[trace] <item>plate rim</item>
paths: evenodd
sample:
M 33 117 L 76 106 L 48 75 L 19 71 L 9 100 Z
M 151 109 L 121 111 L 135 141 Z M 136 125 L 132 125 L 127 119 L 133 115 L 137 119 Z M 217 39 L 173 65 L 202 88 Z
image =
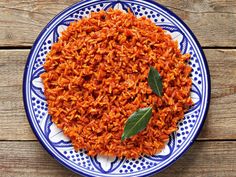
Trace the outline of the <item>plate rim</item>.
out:
M 207 92 L 206 105 L 205 112 L 198 128 L 194 136 L 188 141 L 190 141 L 186 148 L 171 161 L 161 168 L 152 172 L 148 173 L 148 172 L 143 176 L 150 176 L 160 172 L 172 165 L 181 157 L 188 151 L 195 141 L 201 131 L 206 119 L 208 114 L 211 97 L 211 81 L 210 72 L 207 60 L 203 50 L 198 40 L 192 31 L 182 19 L 169 9 L 163 5 L 153 0 L 144 0 L 147 2 L 159 7 L 175 18 L 181 25 L 183 25 L 190 34 L 193 39 L 193 40 L 198 48 L 203 60 L 205 71 L 206 69 L 206 76 L 208 83 L 208 90 L 205 91 Z M 38 133 L 38 132 L 34 126 L 27 106 L 26 91 L 26 85 L 27 87 L 26 78 L 27 76 L 29 63 L 32 57 L 32 55 L 37 44 L 41 37 L 49 27 L 52 24 L 62 15 L 69 10 L 76 7 L 81 5 L 84 3 L 88 3 L 93 1 L 95 0 L 81 0 L 81 1 L 73 4 L 64 9 L 55 15 L 47 24 L 38 35 L 33 44 L 28 55 L 24 70 L 23 77 L 23 83 L 22 87 L 23 99 L 24 107 L 28 121 L 32 130 L 38 141 L 48 153 L 49 154 L 58 162 L 65 167 L 70 170 L 78 174 L 85 176 L 89 176 L 93 177 L 89 174 L 85 173 L 82 171 L 77 171 L 69 165 L 65 163 L 58 157 L 53 153 L 50 150 L 45 143 L 40 137 Z

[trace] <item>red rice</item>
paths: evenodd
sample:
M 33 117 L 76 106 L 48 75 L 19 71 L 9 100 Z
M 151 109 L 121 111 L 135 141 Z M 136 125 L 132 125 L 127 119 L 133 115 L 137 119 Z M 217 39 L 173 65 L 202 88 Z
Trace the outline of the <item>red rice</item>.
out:
M 142 155 L 152 155 L 162 150 L 168 140 L 171 133 L 177 130 L 177 124 L 184 116 L 184 112 L 192 105 L 192 101 L 190 97 L 190 90 L 192 82 L 189 76 L 192 68 L 185 63 L 190 57 L 189 53 L 182 55 L 177 43 L 171 39 L 171 36 L 166 34 L 163 29 L 144 17 L 136 18 L 131 12 L 127 13 L 111 9 L 107 12 L 103 11 L 92 13 L 90 18 L 85 18 L 71 23 L 56 43 L 52 45 L 51 50 L 47 56 L 44 66 L 46 71 L 41 76 L 43 80 L 50 115 L 52 116 L 52 120 L 57 126 L 63 130 L 64 134 L 70 138 L 76 150 L 83 148 L 87 150 L 89 155 L 94 156 L 98 154 L 112 156 L 132 158 L 136 158 Z M 146 129 L 121 143 L 121 138 L 126 120 L 133 112 L 139 108 L 153 106 L 153 115 Z M 154 66 L 159 72 L 163 81 L 163 96 L 159 97 L 152 92 L 148 85 L 147 80 L 148 72 L 150 66 Z

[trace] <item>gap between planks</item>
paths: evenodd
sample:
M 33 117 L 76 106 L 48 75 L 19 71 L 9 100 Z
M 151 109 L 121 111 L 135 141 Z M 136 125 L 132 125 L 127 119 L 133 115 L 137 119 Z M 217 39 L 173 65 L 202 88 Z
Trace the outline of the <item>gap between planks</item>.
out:
M 30 50 L 32 47 L 33 46 L 0 46 L 0 50 Z M 230 49 L 228 50 L 232 49 L 236 49 L 236 46 L 227 46 L 229 47 L 225 46 L 202 46 L 202 49 L 216 49 L 214 50 L 223 49 L 225 50 Z
M 235 142 L 236 140 L 236 139 L 213 139 L 202 138 L 194 140 L 194 142 Z M 32 140 L 0 140 L 0 142 L 40 142 L 36 139 Z

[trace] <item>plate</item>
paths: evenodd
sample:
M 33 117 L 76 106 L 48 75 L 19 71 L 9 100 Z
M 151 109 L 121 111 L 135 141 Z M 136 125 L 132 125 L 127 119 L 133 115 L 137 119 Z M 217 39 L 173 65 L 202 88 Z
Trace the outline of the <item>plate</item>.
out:
M 112 177 L 143 176 L 151 175 L 160 171 L 174 163 L 180 156 L 184 154 L 194 141 L 202 128 L 208 109 L 210 98 L 210 77 L 206 59 L 199 43 L 194 35 L 184 22 L 171 11 L 157 3 L 151 0 L 146 1 L 138 0 L 128 1 L 130 0 L 86 0 L 75 4 L 61 12 L 54 18 L 48 24 L 39 35 L 34 44 L 28 57 L 25 69 L 23 83 L 23 94 L 25 109 L 30 124 L 39 141 L 43 146 L 58 162 L 75 172 L 82 175 L 87 176 L 105 177 L 106 176 Z M 107 157 L 101 156 L 91 157 L 87 155 L 85 150 L 81 149 L 77 152 L 75 152 L 69 139 L 63 135 L 62 131 L 55 126 L 48 114 L 47 104 L 44 95 L 44 90 L 40 74 L 44 72 L 43 65 L 46 55 L 50 50 L 52 43 L 56 42 L 62 31 L 66 29 L 69 24 L 73 21 L 89 15 L 93 11 L 106 10 L 110 8 L 119 9 L 126 12 L 129 8 L 136 17 L 145 16 L 164 29 L 170 34 L 174 40 L 177 40 L 182 53 L 191 53 L 191 58 L 189 63 L 193 69 L 191 75 L 193 82 L 191 92 L 191 96 L 194 102 L 194 106 L 189 111 L 185 113 L 184 119 L 179 124 L 179 130 L 171 135 L 169 140 L 162 152 L 153 156 L 146 156 L 135 159 L 119 159 L 115 157 Z

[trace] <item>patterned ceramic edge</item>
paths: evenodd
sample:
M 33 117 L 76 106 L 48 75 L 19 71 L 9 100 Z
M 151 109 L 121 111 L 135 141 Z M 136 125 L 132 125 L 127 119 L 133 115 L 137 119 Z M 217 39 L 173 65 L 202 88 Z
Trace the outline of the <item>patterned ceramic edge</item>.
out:
M 92 0 L 88 0 L 90 1 L 86 1 L 80 2 L 66 9 L 55 17 L 44 29 L 36 40 L 32 48 L 27 61 L 24 74 L 23 85 L 23 95 L 25 108 L 29 122 L 35 134 L 39 140 L 40 142 L 49 153 L 56 159 L 65 166 L 74 171 L 80 174 L 88 176 L 89 175 L 87 172 L 79 171 L 75 169 L 66 163 L 64 161 L 54 154 L 54 152 L 49 149 L 50 143 L 46 142 L 40 135 L 33 122 L 32 121 L 27 102 L 27 98 L 26 88 L 28 83 L 26 83 L 29 64 L 32 57 L 32 55 L 37 44 L 43 34 L 47 31 L 51 24 L 59 18 L 62 14 L 75 7 L 84 4 L 82 3 L 94 2 L 96 2 Z M 170 15 L 174 17 L 177 21 L 183 25 L 185 29 L 189 32 L 194 41 L 197 45 L 198 50 L 200 50 L 201 58 L 203 59 L 204 65 L 206 72 L 208 83 L 207 97 L 207 101 L 203 118 L 201 122 L 200 121 L 201 125 L 199 126 L 197 131 L 192 138 L 192 139 L 187 145 L 183 151 L 177 155 L 175 153 L 175 158 L 170 161 L 172 162 L 169 162 L 163 167 L 153 171 L 142 173 L 136 173 L 135 176 L 139 176 L 150 175 L 154 173 L 158 172 L 162 170 L 173 163 L 189 148 L 200 131 L 206 116 L 208 110 L 210 99 L 210 78 L 208 66 L 206 60 L 206 59 L 202 50 L 199 43 L 194 35 L 189 28 L 185 25 L 183 21 L 172 12 L 167 9 L 164 7 L 153 1 L 148 0 L 147 2 L 151 3 L 162 9 Z M 124 2 L 122 1 L 111 1 L 114 2 Z M 148 157 L 146 158 L 152 159 L 152 157 Z M 168 28 L 168 25 L 164 27 Z M 99 176 L 96 174 L 92 174 L 97 176 Z M 100 175 L 105 176 L 107 175 L 104 175 L 100 174 Z M 95 160 L 94 164 L 95 162 L 96 164 L 96 158 Z M 139 2 L 141 1 L 136 1 Z M 133 177 L 132 173 L 131 174 Z

